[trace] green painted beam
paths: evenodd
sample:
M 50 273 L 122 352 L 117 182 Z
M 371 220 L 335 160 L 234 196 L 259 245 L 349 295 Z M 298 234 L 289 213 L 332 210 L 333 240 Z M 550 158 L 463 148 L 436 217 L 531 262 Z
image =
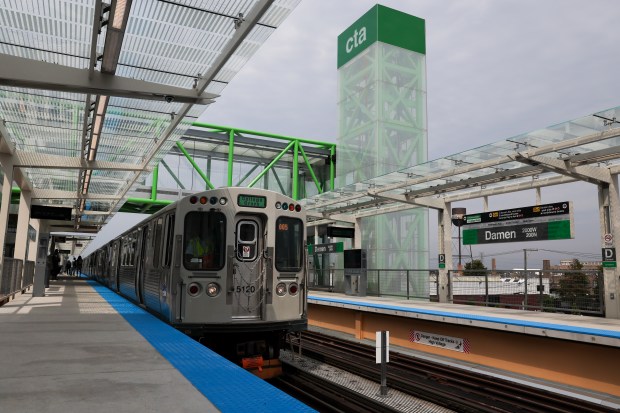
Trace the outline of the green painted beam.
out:
M 175 181 L 179 186 L 182 189 L 186 189 L 182 182 L 181 182 L 164 160 L 162 159 L 160 162 L 166 169 L 170 174 Z
M 249 187 L 253 187 L 275 164 L 279 160 L 295 145 L 295 141 L 291 141 L 272 161 L 259 175 L 252 180 L 248 186 Z
M 233 131 L 238 133 L 266 137 L 276 139 L 289 141 L 294 140 L 305 143 L 312 144 L 325 148 L 331 148 L 336 146 L 336 144 L 328 142 L 318 141 L 308 139 L 291 137 L 287 136 L 267 133 L 236 128 L 225 126 L 221 126 L 198 122 L 196 122 L 191 125 L 193 126 L 225 132 Z
M 306 155 L 302 145 L 299 145 L 299 148 L 302 155 L 311 175 L 319 193 L 322 193 L 323 191 L 319 182 L 308 159 Z
M 155 200 L 157 197 L 158 176 L 158 165 L 156 165 L 153 170 L 153 175 L 151 193 L 151 199 Z
M 176 144 L 177 146 L 185 156 L 197 172 L 205 182 L 208 185 L 209 189 L 214 189 L 214 187 L 208 178 L 205 174 L 199 167 L 187 151 L 183 145 L 181 141 L 177 141 Z

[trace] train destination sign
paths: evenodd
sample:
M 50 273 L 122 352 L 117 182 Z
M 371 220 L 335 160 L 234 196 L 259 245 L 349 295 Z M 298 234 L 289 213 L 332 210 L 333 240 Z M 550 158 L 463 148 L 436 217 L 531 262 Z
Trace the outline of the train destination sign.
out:
M 574 237 L 572 212 L 570 201 L 550 204 L 531 206 L 507 210 L 493 211 L 475 214 L 465 215 L 463 227 L 463 245 L 469 245 L 495 243 L 569 239 Z
M 237 203 L 240 207 L 259 208 L 266 208 L 266 196 L 247 195 L 241 194 L 238 196 Z

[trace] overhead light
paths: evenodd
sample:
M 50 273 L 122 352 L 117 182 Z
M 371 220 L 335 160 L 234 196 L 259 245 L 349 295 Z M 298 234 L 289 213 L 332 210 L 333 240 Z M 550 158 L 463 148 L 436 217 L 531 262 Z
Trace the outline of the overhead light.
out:
M 93 135 L 97 135 L 100 133 L 102 124 L 102 116 L 97 115 L 95 118 L 93 130 Z
M 106 38 L 104 48 L 101 70 L 104 73 L 114 74 L 117 67 L 123 40 L 124 32 L 116 30 L 109 29 L 106 34 Z
M 106 110 L 108 99 L 109 97 L 104 95 L 100 95 L 97 100 L 96 105 L 96 109 L 95 114 L 100 116 L 104 114 Z
M 114 74 L 117 67 L 129 13 L 131 6 L 131 0 L 116 0 L 112 5 L 110 15 L 111 22 L 109 22 L 104 45 L 101 71 L 104 73 Z
M 127 8 L 129 2 L 130 7 L 131 0 L 128 1 L 124 0 L 118 0 L 115 2 L 114 9 L 113 18 L 111 26 L 116 29 L 122 29 L 126 20 L 125 17 L 125 11 L 130 9 Z

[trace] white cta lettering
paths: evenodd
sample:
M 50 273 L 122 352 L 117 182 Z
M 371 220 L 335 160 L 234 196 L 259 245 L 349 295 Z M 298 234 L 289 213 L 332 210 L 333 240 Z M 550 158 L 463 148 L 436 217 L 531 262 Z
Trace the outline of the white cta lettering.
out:
M 516 238 L 516 231 L 493 232 L 490 231 L 485 231 L 485 240 L 489 241 L 490 240 L 502 240 Z
M 366 35 L 366 28 L 362 27 L 359 31 L 356 29 L 353 34 L 353 36 L 347 39 L 345 49 L 347 53 L 350 53 L 353 49 L 357 47 L 366 41 L 367 36 Z

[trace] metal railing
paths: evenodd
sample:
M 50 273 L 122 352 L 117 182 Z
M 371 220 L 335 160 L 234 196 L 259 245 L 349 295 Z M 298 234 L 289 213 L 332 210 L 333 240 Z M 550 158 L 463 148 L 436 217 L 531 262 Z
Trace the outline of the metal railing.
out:
M 448 271 L 448 288 L 453 303 L 518 309 L 534 311 L 557 312 L 603 316 L 604 308 L 603 273 L 595 270 L 528 271 L 516 270 L 478 270 L 468 271 Z M 439 282 L 439 271 L 424 269 L 394 270 L 385 269 L 367 269 L 367 296 L 392 297 L 407 299 L 427 299 L 431 301 L 438 301 Z M 345 294 L 345 284 L 344 269 L 327 268 L 322 270 L 309 269 L 308 286 L 310 290 L 323 290 Z
M 0 275 L 0 301 L 4 301 L 8 297 L 31 286 L 33 282 L 34 274 L 34 261 L 28 261 L 24 264 L 23 260 L 9 257 L 4 257 L 2 272 Z
M 449 283 L 453 303 L 489 306 L 537 311 L 570 313 L 575 314 L 604 315 L 604 305 L 603 276 L 602 272 L 594 270 L 538 270 L 534 271 L 512 270 L 476 270 L 468 271 L 449 271 Z
M 367 296 L 385 296 L 409 299 L 430 299 L 437 302 L 438 280 L 438 271 L 423 269 L 394 270 L 388 269 L 367 269 Z M 309 289 L 330 291 L 340 293 L 345 293 L 344 269 L 327 268 L 317 270 L 309 269 L 308 283 Z

